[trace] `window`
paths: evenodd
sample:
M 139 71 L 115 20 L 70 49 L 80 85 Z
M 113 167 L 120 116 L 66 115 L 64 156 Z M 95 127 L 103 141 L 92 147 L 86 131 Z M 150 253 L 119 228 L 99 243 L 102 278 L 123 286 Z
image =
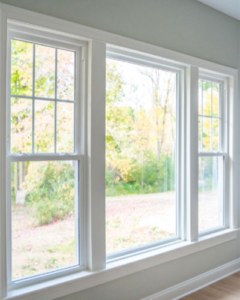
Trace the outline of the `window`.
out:
M 1 158 L 0 162 L 1 182 L 0 196 L 1 206 L 0 214 L 1 254 L 0 272 L 1 284 L 0 298 L 44 298 L 47 292 L 52 299 L 66 296 L 67 286 L 74 292 L 122 277 L 158 264 L 176 259 L 236 238 L 237 234 L 237 162 L 237 71 L 153 46 L 120 38 L 115 47 L 116 38 L 78 25 L 72 26 L 38 14 L 36 23 L 31 19 L 32 25 L 23 23 L 24 12 L 4 16 L 0 40 L 2 48 L 0 59 L 0 100 L 3 108 L 0 112 Z M 78 33 L 85 37 L 85 43 L 81 38 Z
M 223 181 L 225 160 L 224 150 L 223 129 L 223 119 L 221 111 L 222 103 L 221 104 L 222 84 L 217 82 L 201 79 L 199 82 L 199 118 L 198 122 L 199 126 L 199 231 L 201 232 L 225 226 L 224 225 L 224 187 L 225 181 Z
M 109 56 L 106 67 L 106 208 L 106 251 L 109 258 L 146 248 L 151 246 L 170 242 L 179 239 L 179 186 L 177 181 L 178 163 L 178 141 L 176 128 L 178 123 L 178 78 L 179 74 L 175 71 L 162 69 L 158 66 L 145 65 L 141 62 L 132 62 L 125 59 L 116 59 Z
M 80 47 L 62 42 L 54 42 L 47 38 L 43 39 L 33 35 L 18 33 L 13 30 L 10 35 L 9 44 L 11 51 L 10 61 L 11 77 L 9 87 L 8 105 L 10 116 L 8 123 L 8 159 L 7 163 L 8 185 L 8 206 L 11 216 L 8 230 L 12 240 L 9 244 L 9 283 L 16 283 L 33 278 L 41 274 L 65 270 L 78 267 L 82 264 L 80 249 L 80 181 L 80 148 L 78 136 L 80 124 L 79 106 L 80 108 L 79 88 L 80 84 L 76 66 L 81 51 Z

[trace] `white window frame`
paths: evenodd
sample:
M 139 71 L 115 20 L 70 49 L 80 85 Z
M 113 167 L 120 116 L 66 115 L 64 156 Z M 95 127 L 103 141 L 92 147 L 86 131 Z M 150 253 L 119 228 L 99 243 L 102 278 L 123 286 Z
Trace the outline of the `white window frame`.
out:
M 228 153 L 227 143 L 228 131 L 228 96 L 228 81 L 226 77 L 222 76 L 216 76 L 209 74 L 205 73 L 199 73 L 199 80 L 206 81 L 213 83 L 218 83 L 220 88 L 219 91 L 219 120 L 219 151 L 199 151 L 198 157 L 222 157 L 223 160 L 222 165 L 222 178 L 218 178 L 223 182 L 218 183 L 223 186 L 222 195 L 223 214 L 222 221 L 222 225 L 205 230 L 199 232 L 199 236 L 202 236 L 214 233 L 225 229 L 229 227 L 229 203 L 228 198 L 229 200 L 228 190 L 229 192 L 228 184 L 228 180 L 226 175 L 229 174 L 228 167 L 228 162 L 229 158 Z M 204 117 L 203 113 L 202 111 L 202 115 L 197 114 L 199 118 L 199 116 Z M 215 117 L 209 116 L 210 119 Z
M 84 125 L 85 120 L 83 111 L 84 105 L 84 57 L 86 50 L 86 43 L 73 39 L 60 36 L 56 34 L 50 34 L 40 31 L 10 24 L 8 27 L 7 48 L 7 86 L 6 90 L 7 100 L 6 102 L 7 110 L 7 168 L 6 172 L 7 182 L 7 241 L 7 267 L 8 271 L 7 282 L 9 290 L 11 290 L 46 280 L 69 274 L 75 272 L 79 272 L 85 268 L 86 264 L 85 242 L 84 238 L 86 229 L 86 224 L 84 224 L 84 208 L 87 204 L 84 204 L 83 182 L 84 178 L 83 174 L 84 166 L 84 146 L 85 142 Z M 11 193 L 9 192 L 11 189 L 11 162 L 44 161 L 74 161 L 78 166 L 75 176 L 76 195 L 75 198 L 75 233 L 76 243 L 75 247 L 76 259 L 76 264 L 47 272 L 34 275 L 12 281 L 11 276 L 12 267 L 11 260 L 12 249 L 11 244 Z M 11 114 L 11 95 L 10 91 L 11 83 L 11 39 L 20 40 L 38 45 L 43 45 L 59 49 L 69 50 L 75 53 L 74 96 L 74 101 L 62 100 L 57 100 L 56 87 L 55 81 L 55 94 L 54 98 L 35 97 L 34 92 L 35 75 L 33 78 L 33 96 L 14 95 L 15 98 L 20 98 L 32 100 L 49 101 L 54 101 L 56 107 L 57 102 L 74 104 L 74 152 L 66 153 L 56 153 L 56 134 L 54 140 L 54 153 L 34 153 L 34 130 L 32 136 L 32 153 L 11 153 L 11 130 L 10 126 Z M 55 108 L 54 123 L 54 131 L 56 132 L 56 110 Z M 32 122 L 34 122 L 34 113 L 32 113 Z M 33 69 L 36 61 L 33 58 Z M 35 56 L 34 50 L 32 55 Z M 34 104 L 32 108 L 34 110 Z
M 182 189 L 181 187 L 184 185 L 184 178 L 181 179 L 181 168 L 184 163 L 182 160 L 181 145 L 184 144 L 181 133 L 185 128 L 181 122 L 182 118 L 183 106 L 182 94 L 185 68 L 177 63 L 167 63 L 159 57 L 151 57 L 148 55 L 141 53 L 136 53 L 127 49 L 120 49 L 116 47 L 108 45 L 106 50 L 106 58 L 112 59 L 124 62 L 157 69 L 165 71 L 174 72 L 176 75 L 176 173 L 175 177 L 176 187 L 175 191 L 176 197 L 176 236 L 172 238 L 162 240 L 121 251 L 112 253 L 106 256 L 106 262 L 108 263 L 149 251 L 150 250 L 165 246 L 169 244 L 177 243 L 184 240 L 182 225 L 182 220 L 184 219 L 183 210 L 184 201 L 181 201 Z
M 0 3 L 0 99 L 1 103 L 0 118 L 0 215 L 0 298 L 12 299 L 17 296 L 19 300 L 33 299 L 37 300 L 44 299 L 49 300 L 64 296 L 138 272 L 175 259 L 189 255 L 232 240 L 236 240 L 238 228 L 238 173 L 239 161 L 237 132 L 239 108 L 237 99 L 238 95 L 238 71 L 234 69 L 156 46 L 102 31 L 6 5 Z M 44 277 L 38 282 L 10 290 L 7 284 L 7 245 L 6 232 L 7 228 L 6 207 L 6 84 L 7 33 L 9 24 L 26 28 L 30 30 L 39 30 L 51 36 L 56 34 L 65 38 L 77 40 L 80 44 L 85 42 L 84 71 L 85 80 L 82 112 L 85 118 L 82 130 L 85 137 L 83 148 L 84 156 L 79 157 L 83 162 L 84 185 L 82 182 L 85 204 L 84 224 L 87 226 L 84 238 L 86 242 L 85 252 L 86 270 L 49 278 Z M 184 129 L 181 133 L 181 161 L 185 162 L 181 169 L 181 196 L 182 202 L 181 213 L 184 217 L 181 221 L 181 235 L 183 240 L 178 243 L 164 247 L 160 247 L 106 264 L 105 249 L 105 184 L 104 180 L 105 168 L 104 158 L 105 154 L 105 83 L 106 47 L 111 45 L 120 49 L 128 48 L 136 55 L 143 54 L 154 59 L 161 59 L 167 65 L 178 64 L 184 68 L 184 79 L 181 85 L 181 95 L 183 100 L 181 125 Z M 229 161 L 228 165 L 229 179 L 227 195 L 229 203 L 229 228 L 224 230 L 203 236 L 198 236 L 198 124 L 197 120 L 198 112 L 198 78 L 201 73 L 206 73 L 210 76 L 227 78 L 229 88 L 227 92 L 228 100 L 228 151 Z

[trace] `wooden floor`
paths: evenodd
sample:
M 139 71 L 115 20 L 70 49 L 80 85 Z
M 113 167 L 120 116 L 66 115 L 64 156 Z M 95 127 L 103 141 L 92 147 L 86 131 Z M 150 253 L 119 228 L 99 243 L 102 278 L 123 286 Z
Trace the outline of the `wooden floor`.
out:
M 196 292 L 190 295 L 183 298 L 181 299 L 188 300 L 210 300 L 214 299 L 219 300 L 217 299 L 224 300 L 240 300 L 240 272 L 238 272 L 226 278 Z

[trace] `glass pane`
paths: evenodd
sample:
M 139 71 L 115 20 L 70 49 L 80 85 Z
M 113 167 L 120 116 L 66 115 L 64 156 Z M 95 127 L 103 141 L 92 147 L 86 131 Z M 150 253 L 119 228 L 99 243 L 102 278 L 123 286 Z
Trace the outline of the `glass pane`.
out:
M 212 114 L 213 116 L 217 116 L 218 118 L 219 114 L 219 94 L 220 88 L 219 84 L 215 83 L 213 83 L 212 90 Z
M 202 118 L 203 124 L 203 146 L 202 144 L 203 148 L 203 151 L 211 151 L 211 118 L 205 117 Z
M 55 105 L 54 101 L 35 100 L 35 138 L 34 142 L 35 152 L 42 153 L 53 153 L 54 151 L 54 105 Z
M 106 226 L 106 246 L 108 254 L 176 237 L 176 183 L 175 179 L 176 169 L 176 74 L 160 70 L 119 61 L 107 59 L 106 104 Z
M 58 48 L 57 54 L 58 52 L 57 82 L 57 98 L 60 99 L 70 100 L 74 100 L 74 75 L 75 61 L 75 57 L 74 52 L 72 52 L 64 50 L 59 50 Z
M 199 136 L 199 151 L 202 151 L 202 117 L 200 117 L 198 118 L 198 122 Z
M 213 118 L 212 121 L 212 151 L 218 151 L 219 149 L 219 119 Z
M 209 82 L 203 81 L 203 115 L 209 115 L 210 117 L 211 113 L 211 82 Z
M 198 103 L 198 114 L 201 115 L 202 115 L 202 104 L 203 98 L 202 87 L 203 89 L 202 82 L 203 84 L 202 80 L 199 80 L 199 94 L 198 98 L 199 96 Z
M 12 40 L 11 43 L 11 94 L 15 95 L 19 95 L 32 96 L 33 66 L 33 44 L 16 40 Z
M 36 68 L 35 73 L 35 97 L 54 98 L 55 96 L 55 49 L 49 47 L 38 45 L 37 44 L 35 49 L 36 55 L 36 59 L 35 64 Z
M 32 152 L 32 100 L 28 99 L 16 98 L 12 98 L 11 101 L 11 153 L 28 153 Z
M 13 280 L 55 270 L 61 268 L 72 266 L 78 263 L 77 255 L 75 250 L 78 243 L 75 232 L 76 223 L 75 214 L 75 198 L 77 187 L 74 182 L 77 178 L 78 166 L 77 162 L 69 161 L 52 161 L 48 162 L 26 162 L 12 163 L 11 168 L 12 180 L 11 178 L 12 198 L 12 276 Z
M 59 103 L 58 101 L 57 106 L 57 152 L 74 152 L 74 104 L 70 103 Z
M 200 157 L 199 160 L 199 231 L 207 230 L 215 228 L 219 226 L 223 225 L 223 157 Z

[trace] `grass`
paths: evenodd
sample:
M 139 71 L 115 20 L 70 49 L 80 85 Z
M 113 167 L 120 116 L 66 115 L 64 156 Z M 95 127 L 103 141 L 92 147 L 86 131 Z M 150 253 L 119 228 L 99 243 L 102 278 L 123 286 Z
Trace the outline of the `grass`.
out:
M 120 183 L 111 184 L 107 184 L 106 187 L 106 196 L 109 197 L 116 197 L 120 195 L 134 195 L 149 194 L 163 192 L 159 190 L 159 185 L 156 184 L 156 185 L 157 186 L 144 184 L 144 186 L 142 186 L 137 183 L 124 183 L 120 182 Z
M 74 217 L 70 216 L 61 221 L 53 222 L 50 224 L 42 226 L 36 226 L 32 210 L 29 206 L 13 205 L 12 208 L 12 249 L 13 279 L 16 279 L 64 267 L 75 264 L 75 232 Z
M 111 197 L 107 198 L 106 207 L 107 205 L 106 218 L 106 229 L 107 249 L 107 253 L 111 253 L 128 249 L 162 240 L 168 238 L 173 237 L 175 233 L 175 195 L 172 191 L 167 193 L 155 194 L 130 195 L 118 197 Z

